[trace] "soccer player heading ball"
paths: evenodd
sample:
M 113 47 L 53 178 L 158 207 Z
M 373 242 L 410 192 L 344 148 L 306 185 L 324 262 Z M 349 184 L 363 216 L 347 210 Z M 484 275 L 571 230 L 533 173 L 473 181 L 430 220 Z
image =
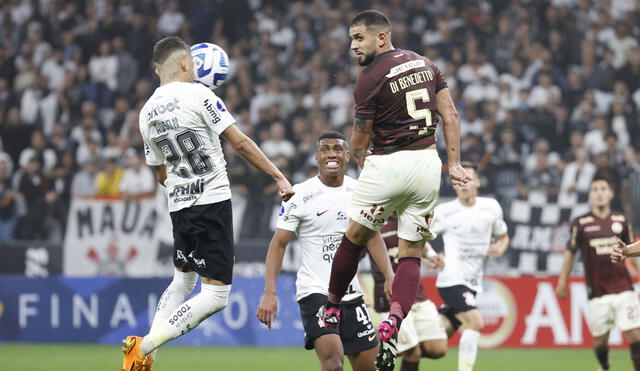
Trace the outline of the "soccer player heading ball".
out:
M 328 300 L 319 313 L 326 326 L 337 326 L 340 319 L 339 305 L 356 271 L 361 251 L 391 213 L 396 211 L 398 215 L 399 257 L 394 283 L 389 317 L 379 326 L 379 336 L 382 343 L 377 362 L 381 371 L 393 369 L 396 353 L 395 344 L 402 319 L 406 316 L 414 302 L 420 276 L 420 259 L 425 241 L 432 236 L 429 230 L 429 224 L 440 188 L 441 163 L 436 148 L 434 135 L 438 119 L 434 113 L 438 113 L 443 119 L 445 141 L 447 145 L 449 175 L 454 184 L 464 184 L 472 179 L 460 165 L 459 116 L 451 99 L 444 76 L 430 60 L 411 51 L 394 49 L 391 40 L 391 26 L 386 16 L 379 11 L 369 10 L 357 14 L 350 26 L 351 47 L 359 64 L 366 67 L 357 79 L 354 95 L 356 108 L 351 148 L 356 161 L 363 169 L 354 190 L 349 209 L 349 225 L 334 258 L 329 286 Z M 368 151 L 373 133 L 372 151 Z
M 129 335 L 123 342 L 124 359 L 122 369 L 126 371 L 149 371 L 153 361 L 152 352 L 167 342 L 190 331 L 211 315 L 225 308 L 230 292 L 234 259 L 230 191 L 219 135 L 223 136 L 250 164 L 272 176 L 278 187 L 280 196 L 287 201 L 294 193 L 293 188 L 281 172 L 273 165 L 252 140 L 246 136 L 234 125 L 235 121 L 222 102 L 210 89 L 194 82 L 193 62 L 189 46 L 178 37 L 168 37 L 156 42 L 153 51 L 154 70 L 160 76 L 160 85 L 146 103 L 140 112 L 139 125 L 144 142 L 146 162 L 152 167 L 159 182 L 167 188 L 168 204 L 173 226 L 175 271 L 173 280 L 160 299 L 150 332 L 143 338 Z M 185 302 L 196 283 L 198 276 L 202 277 L 201 292 Z
M 594 338 L 593 349 L 602 370 L 609 370 L 608 349 L 609 332 L 615 325 L 621 330 L 631 349 L 631 355 L 635 370 L 640 371 L 640 303 L 633 289 L 629 273 L 625 265 L 612 262 L 618 260 L 609 254 L 616 255 L 616 245 L 622 240 L 621 247 L 633 240 L 632 231 L 624 215 L 611 210 L 610 205 L 614 195 L 612 180 L 604 175 L 597 174 L 592 181 L 589 193 L 589 198 L 592 208 L 590 212 L 574 219 L 571 225 L 571 233 L 556 289 L 557 295 L 561 298 L 567 297 L 567 279 L 571 272 L 576 254 L 579 249 L 583 261 L 588 294 L 586 317 L 588 326 Z

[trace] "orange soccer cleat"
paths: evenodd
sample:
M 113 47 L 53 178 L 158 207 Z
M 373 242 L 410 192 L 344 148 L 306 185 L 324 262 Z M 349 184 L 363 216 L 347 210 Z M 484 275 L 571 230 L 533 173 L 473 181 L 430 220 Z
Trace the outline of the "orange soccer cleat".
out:
M 124 352 L 122 371 L 152 371 L 151 363 L 154 361 L 150 355 L 145 356 L 140 349 L 140 345 L 142 341 L 142 337 L 133 336 L 129 336 L 123 340 L 123 347 L 120 349 Z

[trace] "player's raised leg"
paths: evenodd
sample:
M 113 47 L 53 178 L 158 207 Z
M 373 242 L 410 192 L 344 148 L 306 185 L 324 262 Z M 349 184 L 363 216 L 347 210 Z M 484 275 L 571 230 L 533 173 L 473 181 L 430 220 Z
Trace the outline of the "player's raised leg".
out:
M 636 328 L 622 332 L 625 338 L 629 344 L 632 362 L 636 371 L 640 371 L 640 328 Z
M 469 371 L 473 370 L 477 355 L 478 341 L 480 337 L 480 332 L 484 326 L 483 320 L 481 314 L 478 309 L 475 309 L 458 313 L 456 316 L 461 323 L 463 328 L 459 343 L 458 366 L 459 371 Z

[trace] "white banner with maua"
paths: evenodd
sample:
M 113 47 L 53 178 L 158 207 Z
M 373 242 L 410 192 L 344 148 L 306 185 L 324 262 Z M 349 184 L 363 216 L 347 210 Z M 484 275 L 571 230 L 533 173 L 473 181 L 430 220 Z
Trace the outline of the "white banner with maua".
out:
M 171 222 L 163 195 L 160 191 L 159 194 L 130 201 L 121 199 L 85 198 L 76 198 L 72 200 L 69 212 L 64 247 L 64 274 L 68 276 L 115 276 L 138 277 L 170 276 L 173 270 L 172 255 L 173 238 Z

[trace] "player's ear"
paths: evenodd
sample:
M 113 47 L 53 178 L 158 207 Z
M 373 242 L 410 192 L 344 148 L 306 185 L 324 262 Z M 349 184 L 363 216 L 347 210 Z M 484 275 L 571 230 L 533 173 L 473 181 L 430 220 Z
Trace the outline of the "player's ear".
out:
M 154 70 L 154 71 L 156 74 L 156 75 L 160 76 L 159 71 L 157 65 L 155 65 Z
M 345 153 L 346 161 L 347 164 L 349 162 L 351 157 L 350 155 L 350 151 L 347 150 Z

